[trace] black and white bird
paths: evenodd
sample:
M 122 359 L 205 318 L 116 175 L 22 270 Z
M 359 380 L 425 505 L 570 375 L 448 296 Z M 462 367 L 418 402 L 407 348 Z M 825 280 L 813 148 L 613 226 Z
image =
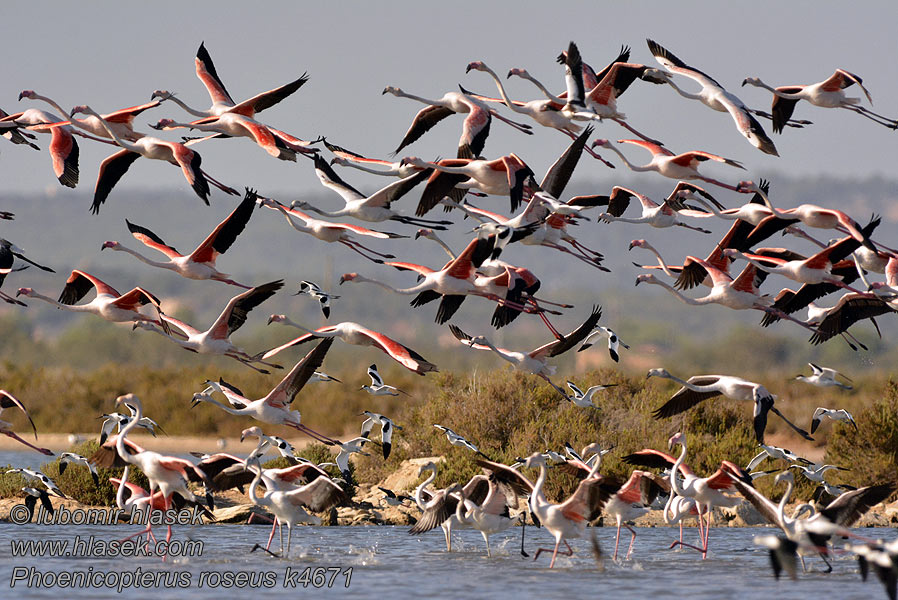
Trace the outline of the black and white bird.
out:
M 854 427 L 857 432 L 858 428 L 857 425 L 852 416 L 846 409 L 830 409 L 822 407 L 818 407 L 814 412 L 811 423 L 811 433 L 814 433 L 819 426 L 822 419 L 825 417 L 835 421 L 841 421 L 850 422 Z
M 597 338 L 607 337 L 608 341 L 608 349 L 610 357 L 616 362 L 620 361 L 619 352 L 619 348 L 622 347 L 629 350 L 630 346 L 620 340 L 619 336 L 611 329 L 606 327 L 598 327 L 588 335 L 585 341 L 577 351 L 580 352 L 585 350 L 592 346 Z
M 844 549 L 857 555 L 859 569 L 862 578 L 865 582 L 871 567 L 884 587 L 889 600 L 896 600 L 898 596 L 898 541 L 894 540 L 887 543 L 880 539 L 873 543 L 848 545 Z
M 384 459 L 388 459 L 392 446 L 391 441 L 394 429 L 402 430 L 402 427 L 394 424 L 392 420 L 386 416 L 368 411 L 361 413 L 368 418 L 362 423 L 360 435 L 364 438 L 368 439 L 374 426 L 379 424 L 381 428 L 381 442 Z
M 574 395 L 572 396 L 568 396 L 569 400 L 578 407 L 586 407 L 599 408 L 592 400 L 593 396 L 596 392 L 616 386 L 617 384 L 598 385 L 590 386 L 587 390 L 583 391 L 571 381 L 567 381 L 567 385 L 572 391 Z
M 408 395 L 408 393 L 393 386 L 384 384 L 383 380 L 377 371 L 376 364 L 373 364 L 368 367 L 367 373 L 371 379 L 371 385 L 365 385 L 359 388 L 365 390 L 370 394 L 376 396 L 398 396 L 400 393 Z
M 384 493 L 384 497 L 383 499 L 386 504 L 390 506 L 399 506 L 404 505 L 406 501 L 415 501 L 412 497 L 405 494 L 397 494 L 389 489 L 378 486 L 378 489 Z
M 849 471 L 850 469 L 829 464 L 820 465 L 814 464 L 807 466 L 792 464 L 789 468 L 799 469 L 804 476 L 811 481 L 822 484 L 824 481 L 825 473 L 830 470 Z
M 44 485 L 51 494 L 65 499 L 66 497 L 55 483 L 51 479 L 41 472 L 25 468 L 13 468 L 6 471 L 6 474 L 17 473 L 19 474 L 24 478 L 26 482 L 38 482 Z
M 39 498 L 45 511 L 52 516 L 54 513 L 54 508 L 46 490 L 40 490 L 30 487 L 23 487 L 22 490 L 26 495 L 23 502 L 29 511 L 29 522 L 32 516 L 33 518 L 34 509 Z
M 806 465 L 812 464 L 811 461 L 798 456 L 787 449 L 764 444 L 759 444 L 761 451 L 754 457 L 751 460 L 745 468 L 746 471 L 751 471 L 757 467 L 761 462 L 767 458 L 775 459 L 786 460 L 792 463 L 802 463 Z
M 318 301 L 325 319 L 329 318 L 330 312 L 330 301 L 335 300 L 340 298 L 340 296 L 324 292 L 316 283 L 304 280 L 300 282 L 300 289 L 295 295 L 307 295 Z
M 755 545 L 764 547 L 768 549 L 770 557 L 771 565 L 775 578 L 778 579 L 784 569 L 792 580 L 797 579 L 798 552 L 799 544 L 795 541 L 791 540 L 784 536 L 780 535 L 767 535 L 763 536 L 755 536 L 753 539 Z
M 849 381 L 853 380 L 833 369 L 829 368 L 821 367 L 813 363 L 808 363 L 812 370 L 812 374 L 808 376 L 800 374 L 794 377 L 795 380 L 804 382 L 819 387 L 830 387 L 834 386 L 846 390 L 852 390 L 853 386 L 837 380 L 836 377 L 839 376 Z
M 55 273 L 53 269 L 41 265 L 27 258 L 23 254 L 24 251 L 7 240 L 0 238 L 0 286 L 2 286 L 6 276 L 12 272 L 26 269 L 27 265 L 16 268 L 13 268 L 15 257 L 37 267 L 44 271 Z M 26 307 L 26 304 L 0 291 L 0 299 L 8 303 Z M 13 213 L 0 213 L 10 215 Z
M 112 413 L 100 415 L 99 419 L 103 419 L 99 443 L 102 446 L 113 430 L 120 431 L 135 417 L 136 413 L 135 409 L 131 406 L 126 404 L 131 414 L 130 416 L 119 413 Z M 142 417 L 136 426 L 145 429 L 154 437 L 156 437 L 156 429 L 164 433 L 164 431 L 158 423 L 149 417 Z
M 261 428 L 256 426 L 242 430 L 240 440 L 242 442 L 248 437 L 257 437 L 259 440 L 259 444 L 252 454 L 260 457 L 270 450 L 273 449 L 292 464 L 297 464 L 297 459 L 295 455 L 295 448 L 287 441 L 281 437 L 268 435 L 264 434 Z
M 447 439 L 451 445 L 468 449 L 483 457 L 490 459 L 486 455 L 479 450 L 475 445 L 462 436 L 456 433 L 449 428 L 438 424 L 432 425 L 446 434 Z
M 71 452 L 65 452 L 60 454 L 58 471 L 61 476 L 65 471 L 69 463 L 86 467 L 90 472 L 95 485 L 99 485 L 99 477 L 95 466 L 82 456 Z
M 342 381 L 337 378 L 323 372 L 319 371 L 315 371 L 309 379 L 307 383 L 327 382 L 331 382 L 342 383 Z
M 363 445 L 371 440 L 365 437 L 357 437 L 345 442 L 338 442 L 340 451 L 334 460 L 340 471 L 342 476 L 347 482 L 351 482 L 351 474 L 349 470 L 349 456 L 354 453 L 358 453 L 368 457 L 370 454 L 362 451 Z

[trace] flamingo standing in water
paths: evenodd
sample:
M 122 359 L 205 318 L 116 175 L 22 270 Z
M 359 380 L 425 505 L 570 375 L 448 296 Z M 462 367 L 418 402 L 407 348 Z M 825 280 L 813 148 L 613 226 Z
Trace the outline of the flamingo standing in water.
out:
M 751 144 L 763 152 L 775 156 L 779 156 L 775 145 L 752 114 L 756 111 L 749 110 L 742 101 L 705 73 L 688 65 L 654 41 L 647 39 L 649 49 L 660 64 L 671 72 L 690 78 L 703 87 L 698 94 L 690 94 L 681 89 L 668 77 L 666 82 L 685 98 L 696 99 L 715 111 L 728 112 L 733 119 L 738 130 Z
M 283 285 L 283 280 L 277 280 L 250 289 L 232 298 L 219 316 L 207 331 L 201 331 L 178 319 L 160 314 L 163 322 L 173 325 L 180 331 L 171 333 L 165 330 L 156 329 L 152 324 L 145 321 L 138 321 L 134 326 L 150 330 L 165 336 L 187 350 L 198 353 L 229 356 L 257 371 L 268 374 L 267 370 L 256 367 L 251 363 L 257 363 L 276 368 L 282 367 L 264 362 L 256 356 L 250 356 L 231 342 L 230 335 L 245 323 L 248 312 L 275 294 Z
M 251 287 L 233 281 L 230 276 L 217 270 L 215 264 L 217 257 L 227 251 L 248 223 L 256 204 L 257 196 L 255 192 L 247 187 L 244 199 L 206 238 L 194 251 L 187 255 L 183 255 L 147 228 L 126 221 L 129 230 L 136 239 L 145 245 L 166 255 L 169 260 L 165 262 L 156 261 L 128 248 L 117 241 L 105 241 L 100 250 L 108 248 L 115 251 L 121 251 L 131 254 L 146 264 L 165 269 L 171 270 L 188 279 L 203 280 L 209 279 L 248 289 Z
M 736 192 L 748 192 L 741 187 L 732 185 L 701 175 L 698 171 L 698 167 L 701 162 L 710 160 L 723 163 L 737 168 L 745 169 L 739 162 L 703 151 L 690 151 L 676 155 L 671 151 L 655 143 L 642 140 L 618 140 L 618 143 L 634 144 L 652 152 L 652 160 L 648 163 L 641 166 L 631 163 L 622 152 L 607 139 L 594 140 L 593 145 L 610 149 L 618 155 L 628 168 L 636 172 L 655 171 L 668 178 L 689 180 L 698 179 Z
M 11 394 L 4 390 L 0 390 L 0 415 L 4 409 L 16 407 L 21 410 L 28 419 L 32 427 L 36 441 L 37 439 L 36 428 L 30 415 L 22 403 Z M 9 437 L 45 455 L 54 455 L 49 449 L 36 447 L 22 438 L 12 431 L 12 424 L 8 422 L 0 420 L 0 433 Z
M 498 480 L 510 484 L 518 493 L 529 494 L 528 506 L 531 512 L 556 540 L 549 568 L 553 568 L 562 540 L 567 548 L 567 557 L 574 553 L 566 539 L 581 537 L 588 523 L 599 516 L 604 505 L 619 488 L 619 484 L 609 481 L 597 474 L 598 466 L 593 467 L 587 477 L 582 480 L 573 494 L 563 503 L 555 504 L 548 501 L 543 490 L 548 470 L 546 460 L 540 453 L 535 453 L 526 459 L 524 467 L 539 467 L 540 471 L 537 481 L 533 483 L 516 470 L 504 465 L 480 459 L 476 461 L 478 465 L 490 471 Z M 538 548 L 534 560 L 538 559 L 539 555 L 549 548 Z
M 294 229 L 300 232 L 309 234 L 323 241 L 331 243 L 338 242 L 346 246 L 366 258 L 375 262 L 381 262 L 383 258 L 396 258 L 392 255 L 380 253 L 368 248 L 352 238 L 351 233 L 381 239 L 394 239 L 408 237 L 398 234 L 378 231 L 365 228 L 360 226 L 343 223 L 333 223 L 314 218 L 299 210 L 292 208 L 288 208 L 278 201 L 268 198 L 260 198 L 257 202 L 261 205 L 280 212 Z M 374 258 L 364 252 L 375 255 L 381 258 Z M 300 219 L 303 223 L 298 223 L 294 217 Z
M 268 323 L 281 323 L 301 329 L 306 333 L 282 345 L 269 350 L 261 355 L 264 360 L 288 348 L 319 338 L 329 338 L 338 337 L 347 343 L 362 346 L 372 346 L 376 347 L 410 370 L 423 376 L 426 372 L 434 372 L 438 370 L 436 365 L 428 361 L 418 353 L 383 334 L 369 329 L 357 323 L 351 322 L 343 322 L 314 330 L 308 329 L 284 316 L 275 314 L 270 317 Z
M 670 547 L 678 545 L 689 547 L 702 552 L 702 558 L 706 558 L 708 547 L 708 536 L 711 523 L 710 511 L 713 507 L 720 506 L 732 507 L 739 503 L 739 499 L 721 493 L 734 488 L 734 480 L 740 480 L 750 484 L 751 476 L 740 467 L 732 462 L 724 460 L 718 470 L 709 477 L 699 478 L 689 467 L 684 464 L 687 451 L 686 436 L 679 432 L 670 437 L 668 444 L 670 448 L 679 443 L 682 447 L 681 455 L 675 460 L 668 454 L 650 449 L 643 450 L 625 457 L 624 462 L 646 467 L 669 468 L 672 494 L 695 499 L 698 516 L 702 547 L 698 547 L 675 540 Z M 685 480 L 680 481 L 677 475 L 679 470 Z M 707 524 L 703 519 L 707 513 Z
M 167 332 L 168 328 L 164 320 L 159 300 L 153 295 L 141 287 L 136 287 L 125 294 L 121 294 L 95 276 L 79 270 L 73 269 L 58 300 L 54 300 L 35 291 L 31 288 L 19 288 L 16 294 L 42 300 L 58 308 L 74 312 L 84 312 L 91 313 L 111 322 L 140 322 L 160 324 Z M 158 318 L 154 319 L 138 312 L 141 307 L 149 304 L 154 308 Z M 74 304 L 83 298 L 93 288 L 96 292 L 96 296 L 91 302 L 80 305 Z
M 766 89 L 774 94 L 771 110 L 773 117 L 773 128 L 775 133 L 780 133 L 789 120 L 798 101 L 805 100 L 816 106 L 827 108 L 844 108 L 857 113 L 879 124 L 892 129 L 898 129 L 898 121 L 878 114 L 860 105 L 861 98 L 848 97 L 844 90 L 856 84 L 872 105 L 872 99 L 867 89 L 863 86 L 861 78 L 843 69 L 836 69 L 833 75 L 821 82 L 815 84 L 783 86 L 774 88 L 766 84 L 758 78 L 749 77 L 744 80 L 742 85 L 750 85 Z
M 158 97 L 163 99 L 170 100 L 178 105 L 193 116 L 202 117 L 218 116 L 230 112 L 253 118 L 255 114 L 275 105 L 298 90 L 309 79 L 305 73 L 290 83 L 256 95 L 237 104 L 226 89 L 218 74 L 211 57 L 203 42 L 198 49 L 195 60 L 196 75 L 206 88 L 212 102 L 210 108 L 206 110 L 198 110 L 191 108 L 169 91 L 163 90 L 156 90 L 152 95 L 151 99 Z
M 201 156 L 182 143 L 171 142 L 148 136 L 142 137 L 133 142 L 123 139 L 101 116 L 88 106 L 82 105 L 73 108 L 69 116 L 82 113 L 94 116 L 106 129 L 109 134 L 122 149 L 104 160 L 101 164 L 95 189 L 91 212 L 98 215 L 100 207 L 107 199 L 113 188 L 127 171 L 131 164 L 141 156 L 151 159 L 162 160 L 179 167 L 195 193 L 209 206 L 209 181 L 226 193 L 237 195 L 236 191 L 218 182 L 207 175 L 201 168 Z
M 288 409 L 296 395 L 305 385 L 315 370 L 320 367 L 333 340 L 323 340 L 319 344 L 294 366 L 278 385 L 262 398 L 252 401 L 245 397 L 239 389 L 222 381 L 218 383 L 206 381 L 207 389 L 193 396 L 192 408 L 202 402 L 208 402 L 234 415 L 246 415 L 264 423 L 289 426 L 327 445 L 333 445 L 336 441 L 309 428 L 301 422 L 300 411 Z M 222 404 L 211 397 L 212 391 L 218 391 L 228 399 L 229 405 Z

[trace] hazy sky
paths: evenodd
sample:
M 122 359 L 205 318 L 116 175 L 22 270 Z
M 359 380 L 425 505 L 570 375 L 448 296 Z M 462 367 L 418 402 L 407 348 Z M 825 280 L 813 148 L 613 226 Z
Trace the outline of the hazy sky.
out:
M 2 108 L 12 113 L 41 103 L 15 100 L 22 89 L 34 89 L 67 107 L 85 102 L 101 113 L 148 101 L 152 90 L 167 87 L 193 106 L 206 109 L 210 100 L 194 73 L 194 54 L 203 39 L 228 90 L 238 101 L 291 80 L 307 70 L 311 80 L 297 93 L 258 118 L 304 139 L 324 135 L 334 142 L 370 155 L 385 156 L 395 148 L 421 104 L 380 94 L 386 84 L 423 96 L 438 97 L 460 84 L 493 95 L 496 86 L 484 72 L 464 73 L 468 61 L 481 59 L 503 76 L 511 67 L 524 67 L 554 90 L 563 90 L 563 71 L 554 57 L 575 39 L 586 61 L 599 69 L 614 57 L 623 43 L 632 46 L 632 61 L 656 65 L 644 42 L 650 36 L 688 63 L 712 75 L 751 106 L 769 108 L 771 95 L 762 89 L 738 86 L 746 76 L 759 76 L 772 85 L 819 82 L 840 66 L 862 76 L 874 98 L 874 110 L 898 117 L 898 65 L 894 29 L 898 16 L 895 0 L 850 5 L 825 2 L 567 2 L 562 5 L 539 2 L 342 2 L 178 2 L 4 3 L 6 16 L 21 16 L 0 40 L 4 55 Z M 729 116 L 678 96 L 671 88 L 636 82 L 618 104 L 633 126 L 665 142 L 674 151 L 701 149 L 743 161 L 749 173 L 715 164 L 707 172 L 728 182 L 773 171 L 842 176 L 895 175 L 898 135 L 849 112 L 799 105 L 795 116 L 816 122 L 812 127 L 774 137 L 782 158 L 763 155 L 737 133 Z M 233 186 L 301 192 L 318 186 L 309 162 L 278 162 L 247 140 L 226 140 L 198 146 L 207 172 Z M 0 140 L 0 167 L 5 191 L 54 191 L 62 197 L 73 193 L 54 181 L 43 135 L 41 153 Z M 526 136 L 495 121 L 484 154 L 491 157 L 515 151 L 540 175 L 568 143 L 562 134 L 535 126 L 536 135 Z M 111 200 L 131 187 L 187 186 L 178 170 L 155 161 L 138 161 L 112 194 Z M 426 158 L 454 155 L 463 120 L 453 116 L 441 123 L 407 151 Z M 80 189 L 92 190 L 100 161 L 112 151 L 108 146 L 82 140 Z M 138 117 L 139 131 L 164 116 L 185 120 L 188 115 L 170 102 Z M 618 173 L 587 159 L 577 174 L 611 183 Z M 529 83 L 514 77 L 507 88 L 515 99 L 535 99 L 539 92 Z M 597 134 L 613 139 L 633 137 L 612 121 L 599 125 Z M 346 177 L 363 189 L 373 190 L 385 181 L 351 172 Z M 635 163 L 647 159 L 648 154 L 633 148 L 627 152 Z M 698 88 L 682 78 L 687 89 Z

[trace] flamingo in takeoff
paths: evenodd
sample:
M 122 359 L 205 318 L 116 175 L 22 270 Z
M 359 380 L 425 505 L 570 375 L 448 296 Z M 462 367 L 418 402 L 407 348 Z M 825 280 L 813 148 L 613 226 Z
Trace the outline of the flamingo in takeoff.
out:
M 163 99 L 170 100 L 192 115 L 200 118 L 218 116 L 230 112 L 253 118 L 255 114 L 275 105 L 298 90 L 309 79 L 305 73 L 298 78 L 287 84 L 256 95 L 237 104 L 226 89 L 218 74 L 211 57 L 205 46 L 202 42 L 198 49 L 195 60 L 196 75 L 206 88 L 212 102 L 210 108 L 204 111 L 191 108 L 169 91 L 163 90 L 156 90 L 152 95 L 151 99 L 158 97 Z
M 97 214 L 113 188 L 127 171 L 131 164 L 142 156 L 150 159 L 163 160 L 181 168 L 182 172 L 196 194 L 209 206 L 209 181 L 229 194 L 237 195 L 236 191 L 221 184 L 207 175 L 201 168 L 201 156 L 183 144 L 146 136 L 140 138 L 133 142 L 124 139 L 117 134 L 101 116 L 88 106 L 82 105 L 73 108 L 69 116 L 82 113 L 94 116 L 106 129 L 109 134 L 122 149 L 105 159 L 101 164 L 95 189 L 91 212 Z
M 35 291 L 31 288 L 19 288 L 16 295 L 21 295 L 42 300 L 58 308 L 74 312 L 85 312 L 94 314 L 108 321 L 119 322 L 155 323 L 167 330 L 163 317 L 159 300 L 149 292 L 138 286 L 125 294 L 121 294 L 97 277 L 80 270 L 73 270 L 67 280 L 58 300 L 54 300 Z M 156 310 L 157 318 L 150 317 L 140 313 L 139 308 L 149 304 Z M 75 304 L 93 289 L 97 292 L 95 298 L 90 302 L 81 305 Z
M 351 237 L 352 234 L 360 235 L 382 239 L 394 239 L 408 237 L 399 234 L 383 232 L 345 223 L 334 223 L 314 218 L 301 211 L 294 208 L 288 208 L 278 201 L 268 198 L 259 198 L 257 202 L 261 205 L 280 212 L 294 229 L 302 233 L 307 233 L 323 241 L 331 243 L 339 242 L 364 257 L 375 262 L 380 262 L 385 258 L 390 259 L 395 257 L 390 254 L 379 253 L 363 245 Z M 365 252 L 381 257 L 375 259 Z M 302 220 L 302 224 L 298 223 L 296 219 Z
M 281 366 L 264 362 L 256 356 L 251 356 L 231 342 L 230 335 L 244 324 L 250 311 L 276 293 L 283 285 L 283 280 L 278 280 L 248 289 L 232 298 L 208 330 L 201 331 L 178 319 L 160 314 L 162 321 L 173 326 L 179 331 L 173 332 L 158 329 L 151 323 L 144 321 L 138 321 L 135 326 L 158 333 L 170 339 L 185 349 L 196 353 L 228 356 L 262 373 L 268 374 L 267 370 L 256 367 L 253 362 L 276 368 Z
M 467 94 L 460 92 L 448 92 L 439 99 L 429 99 L 408 93 L 395 86 L 386 86 L 382 93 L 414 100 L 429 105 L 417 113 L 410 127 L 393 154 L 398 154 L 401 150 L 418 139 L 438 122 L 455 113 L 467 114 L 459 142 L 457 156 L 461 158 L 474 158 L 482 153 L 493 116 L 522 132 L 531 135 L 531 125 L 518 123 L 504 117 L 481 101 Z
M 381 333 L 374 331 L 354 322 L 344 322 L 312 330 L 294 322 L 285 316 L 275 314 L 270 317 L 268 323 L 281 323 L 301 329 L 306 333 L 286 343 L 271 349 L 261 355 L 264 360 L 288 348 L 319 338 L 329 338 L 338 337 L 347 343 L 354 345 L 376 347 L 410 370 L 422 376 L 428 372 L 434 372 L 438 370 L 436 365 L 428 361 L 418 353 L 406 346 Z
M 843 69 L 837 69 L 828 79 L 814 84 L 782 86 L 774 88 L 766 84 L 758 78 L 750 77 L 745 79 L 741 85 L 750 85 L 766 89 L 774 94 L 771 111 L 773 115 L 773 130 L 779 134 L 790 118 L 798 101 L 805 100 L 814 105 L 825 108 L 845 108 L 863 116 L 879 124 L 892 129 L 898 129 L 898 120 L 888 118 L 860 105 L 861 99 L 857 97 L 848 97 L 844 90 L 856 84 L 872 105 L 872 98 L 869 92 L 864 86 L 860 77 Z
M 332 339 L 325 339 L 296 364 L 279 383 L 264 397 L 254 401 L 250 400 L 237 388 L 223 381 L 217 382 L 206 381 L 207 388 L 202 392 L 193 395 L 192 408 L 203 402 L 208 402 L 234 415 L 249 416 L 263 423 L 288 426 L 308 435 L 314 439 L 327 445 L 333 445 L 336 441 L 311 429 L 302 423 L 300 412 L 289 408 L 298 393 L 305 385 L 316 369 L 320 367 L 332 343 Z M 215 391 L 222 393 L 228 399 L 228 406 L 213 399 L 210 394 Z
M 217 270 L 215 265 L 217 257 L 229 249 L 248 222 L 256 205 L 257 194 L 247 187 L 244 199 L 206 238 L 194 251 L 187 255 L 183 255 L 147 228 L 125 221 L 129 230 L 136 239 L 145 245 L 164 254 L 170 260 L 163 262 L 152 260 L 116 241 L 105 241 L 100 250 L 107 249 L 125 252 L 152 266 L 170 270 L 188 279 L 203 280 L 209 279 L 248 289 L 251 287 L 233 281 L 230 276 Z
M 0 390 L 0 414 L 6 409 L 13 408 L 17 408 L 21 410 L 28 419 L 34 433 L 35 439 L 37 440 L 36 428 L 30 415 L 22 403 L 10 393 L 4 390 Z M 13 425 L 8 422 L 0 420 L 0 433 L 9 437 L 45 455 L 54 455 L 49 449 L 36 447 L 16 434 L 12 429 Z
M 671 151 L 657 144 L 642 140 L 618 140 L 618 143 L 633 144 L 652 152 L 652 160 L 648 163 L 641 166 L 631 163 L 622 152 L 607 139 L 598 139 L 593 142 L 592 146 L 607 147 L 617 154 L 630 170 L 637 172 L 654 171 L 668 178 L 689 180 L 698 179 L 736 192 L 747 192 L 743 188 L 725 183 L 702 175 L 698 171 L 698 167 L 701 162 L 710 160 L 723 163 L 737 168 L 745 169 L 739 162 L 703 151 L 690 151 L 676 155 Z

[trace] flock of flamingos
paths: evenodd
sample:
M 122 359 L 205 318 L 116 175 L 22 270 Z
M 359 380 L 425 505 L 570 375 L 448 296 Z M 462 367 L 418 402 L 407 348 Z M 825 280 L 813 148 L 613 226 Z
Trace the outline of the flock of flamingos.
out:
M 444 120 L 462 117 L 456 157 L 429 162 L 410 155 L 396 161 L 362 156 L 323 138 L 306 141 L 258 120 L 259 114 L 301 89 L 307 76 L 237 103 L 226 88 L 203 44 L 196 55 L 196 73 L 212 99 L 209 108 L 196 109 L 168 90 L 155 90 L 149 103 L 102 114 L 84 104 L 67 111 L 51 98 L 26 89 L 18 97 L 50 106 L 1 116 L 2 135 L 13 143 L 38 149 L 39 134 L 48 134 L 53 171 L 62 186 L 75 187 L 80 178 L 78 137 L 115 146 L 100 166 L 90 212 L 99 213 L 134 160 L 144 157 L 174 164 L 206 205 L 213 186 L 232 196 L 239 193 L 208 174 L 198 149 L 215 138 L 247 137 L 278 160 L 311 160 L 320 183 L 343 197 L 343 208 L 328 210 L 299 200 L 287 205 L 248 188 L 234 209 L 192 252 L 184 255 L 144 225 L 125 221 L 134 239 L 157 253 L 148 256 L 116 240 L 101 245 L 190 279 L 218 281 L 241 289 L 206 329 L 166 315 L 159 297 L 139 286 L 123 294 L 93 274 L 73 269 L 56 299 L 25 286 L 0 298 L 23 308 L 28 298 L 151 331 L 194 353 L 228 356 L 264 374 L 282 367 L 271 360 L 304 343 L 318 342 L 263 399 L 250 399 L 224 380 L 212 381 L 192 398 L 268 425 L 286 425 L 340 451 L 335 460 L 345 481 L 350 455 L 373 443 L 388 457 L 396 427 L 387 416 L 368 412 L 359 437 L 343 443 L 310 428 L 289 405 L 307 382 L 334 380 L 319 370 L 336 337 L 349 344 L 375 347 L 420 376 L 438 368 L 406 344 L 358 323 L 346 321 L 312 330 L 278 314 L 268 320 L 300 329 L 302 335 L 270 349 L 251 354 L 230 340 L 253 310 L 284 287 L 283 279 L 251 287 L 218 270 L 217 261 L 244 230 L 257 208 L 324 242 L 338 242 L 367 259 L 365 272 L 344 273 L 339 283 L 370 283 L 410 297 L 414 307 L 437 302 L 436 320 L 468 348 L 490 352 L 551 384 L 563 400 L 589 408 L 601 386 L 565 389 L 555 383 L 550 358 L 605 341 L 615 362 L 626 345 L 612 329 L 598 325 L 602 310 L 596 306 L 580 326 L 563 335 L 550 320 L 572 306 L 540 296 L 540 280 L 528 269 L 509 262 L 515 243 L 543 246 L 603 271 L 603 255 L 571 230 L 597 208 L 597 220 L 682 228 L 708 234 L 702 225 L 721 218 L 733 224 L 723 238 L 700 252 L 669 263 L 643 238 L 629 244 L 656 255 L 635 283 L 660 286 L 684 303 L 760 311 L 764 327 L 781 320 L 808 330 L 813 345 L 840 336 L 855 349 L 864 346 L 848 329 L 856 323 L 898 311 L 898 255 L 875 238 L 878 217 L 864 223 L 837 209 L 808 204 L 784 209 L 772 205 L 767 181 L 725 183 L 699 171 L 708 160 L 734 172 L 743 164 L 700 149 L 677 153 L 629 124 L 617 103 L 630 85 L 670 86 L 678 94 L 730 115 L 738 133 L 761 152 L 779 155 L 762 122 L 777 134 L 800 135 L 815 107 L 845 109 L 894 131 L 898 122 L 868 108 L 871 97 L 860 77 L 840 68 L 819 84 L 771 86 L 752 76 L 742 81 L 772 94 L 770 111 L 753 109 L 711 77 L 651 40 L 646 41 L 657 66 L 632 63 L 628 47 L 599 72 L 587 65 L 573 41 L 558 57 L 566 83 L 557 95 L 522 68 L 507 73 L 534 83 L 536 100 L 511 100 L 498 74 L 480 60 L 467 64 L 467 71 L 481 71 L 495 82 L 498 98 L 462 88 L 431 100 L 388 85 L 382 92 L 424 104 L 392 154 L 399 154 Z M 762 451 L 745 469 L 725 459 L 714 474 L 701 478 L 686 465 L 687 439 L 681 432 L 670 438 L 670 448 L 681 446 L 679 458 L 654 448 L 635 452 L 624 460 L 639 467 L 624 484 L 599 475 L 603 451 L 596 443 L 577 451 L 535 453 L 511 467 L 491 461 L 461 434 L 437 424 L 452 444 L 476 452 L 485 473 L 443 490 L 430 489 L 437 466 L 410 497 L 384 490 L 386 504 L 416 503 L 423 513 L 411 533 L 442 527 L 450 552 L 452 528 L 477 528 L 486 540 L 529 516 L 555 537 L 550 563 L 603 512 L 617 518 L 616 560 L 622 526 L 631 531 L 628 559 L 637 533 L 627 523 L 662 505 L 667 523 L 698 518 L 698 544 L 674 541 L 707 556 L 712 508 L 747 500 L 782 532 L 755 540 L 770 549 L 775 574 L 796 575 L 798 560 L 850 552 L 879 575 L 893 599 L 898 569 L 898 543 L 862 539 L 848 529 L 863 513 L 895 492 L 894 481 L 854 489 L 831 485 L 823 477 L 834 465 L 815 464 L 763 441 L 769 412 L 784 418 L 765 386 L 733 376 L 697 375 L 684 380 L 658 367 L 648 373 L 683 385 L 654 415 L 664 420 L 718 395 L 753 404 L 753 430 Z M 248 496 L 288 528 L 286 556 L 294 524 L 319 521 L 312 514 L 350 501 L 340 483 L 320 467 L 294 457 L 288 442 L 252 426 L 243 433 L 260 441 L 247 459 L 217 453 L 195 462 L 146 450 L 127 439 L 131 430 L 156 426 L 133 393 L 115 400 L 131 412 L 106 415 L 101 449 L 89 459 L 66 452 L 62 465 L 125 467 L 116 498 L 121 508 L 182 506 L 184 502 L 214 506 L 214 492 L 249 485 Z M 495 305 L 491 326 L 504 328 L 525 313 L 543 321 L 550 341 L 528 352 L 498 348 L 483 334 L 471 335 L 450 322 L 468 296 L 478 296 Z M 565 198 L 564 189 L 580 161 L 614 168 L 612 153 L 631 171 L 654 171 L 675 181 L 669 197 L 657 201 L 618 185 L 606 194 Z M 487 159 L 483 155 L 494 119 L 528 136 L 556 130 L 572 141 L 541 180 L 517 153 Z M 377 247 L 412 235 L 439 243 L 450 257 L 444 267 L 405 262 Z M 165 103 L 189 114 L 183 121 L 162 117 L 152 128 L 190 135 L 174 142 L 135 131 L 134 118 Z M 778 504 L 753 489 L 754 469 L 765 459 L 791 463 L 775 477 L 788 488 Z M 582 480 L 572 496 L 556 504 L 542 493 L 548 468 L 555 466 Z M 10 241 L 0 242 L 0 282 L 30 265 L 52 272 Z M 33 487 L 24 488 L 27 505 L 53 508 L 48 496 L 63 494 L 43 473 L 17 468 Z M 792 517 L 785 513 L 795 472 L 820 483 L 815 504 L 803 504 Z M 479 223 L 467 247 L 453 249 L 437 235 L 456 223 L 459 215 Z M 389 184 L 370 194 L 357 190 L 338 173 L 334 165 L 385 177 Z M 777 231 L 801 237 L 815 247 L 810 255 L 763 244 Z M 315 299 L 327 319 L 340 296 L 304 280 L 298 291 Z M 797 378 L 812 385 L 850 388 L 833 369 L 811 365 L 813 373 Z M 395 288 L 373 276 L 385 266 L 409 273 L 410 288 Z M 825 417 L 857 427 L 847 410 L 821 407 L 813 414 L 811 434 Z M 270 450 L 282 452 L 294 466 L 263 470 L 260 457 Z M 625 127 L 632 139 L 590 139 L 596 127 Z M 721 189 L 742 193 L 749 202 L 727 209 L 714 195 Z M 371 365 L 369 394 L 396 395 Z M 142 469 L 151 484 L 148 492 L 127 481 L 131 464 Z M 790 279 L 790 285 L 773 294 L 759 291 L 773 274 Z M 0 407 L 28 410 L 11 392 L 0 390 Z M 421 190 L 414 216 L 399 207 L 413 190 Z M 400 233 L 360 225 L 387 223 L 415 227 Z M 12 424 L 0 421 L 1 432 L 49 456 L 12 431 Z M 643 149 L 652 156 L 647 164 L 633 164 L 627 154 Z M 510 514 L 520 496 L 529 498 L 521 515 Z M 492 197 L 508 197 L 510 217 Z M 786 420 L 798 435 L 810 439 L 810 433 Z M 205 490 L 205 499 L 187 487 L 193 482 Z M 691 288 L 704 288 L 704 296 L 686 296 Z M 375 426 L 380 426 L 381 442 L 369 438 Z M 832 544 L 841 538 L 852 540 L 836 550 Z M 524 473 L 538 467 L 536 481 Z M 471 87 L 489 83 L 471 77 Z

